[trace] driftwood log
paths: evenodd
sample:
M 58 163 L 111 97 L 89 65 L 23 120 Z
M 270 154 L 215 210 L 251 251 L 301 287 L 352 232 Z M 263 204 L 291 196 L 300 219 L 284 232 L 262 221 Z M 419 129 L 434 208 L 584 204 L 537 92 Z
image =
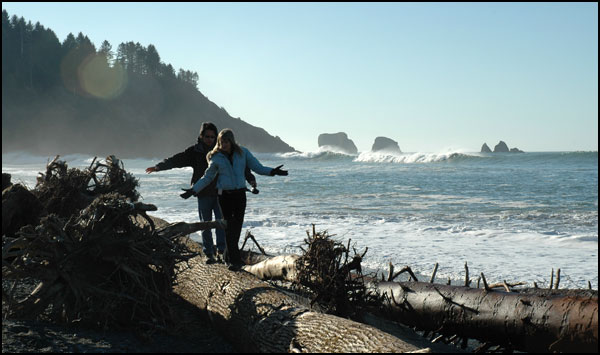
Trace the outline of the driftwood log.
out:
M 524 289 L 517 292 L 505 292 L 507 284 L 487 286 L 487 290 L 460 286 L 452 286 L 421 282 L 373 282 L 368 286 L 372 292 L 384 298 L 381 307 L 372 311 L 382 317 L 421 329 L 451 336 L 464 337 L 506 346 L 518 350 L 534 352 L 596 352 L 598 347 L 598 302 L 597 291 L 583 290 L 570 290 Z M 298 272 L 286 262 L 299 257 L 292 254 L 268 259 L 252 266 L 247 266 L 246 270 L 265 280 L 269 279 L 293 281 L 293 277 Z M 501 286 L 502 290 L 493 290 L 492 286 Z
M 598 301 L 597 292 L 582 290 L 567 292 L 556 292 L 548 290 L 530 290 L 523 292 L 508 292 L 417 282 L 380 282 L 372 288 L 382 295 L 386 295 L 383 314 L 417 328 L 436 331 L 441 334 L 456 335 L 508 345 L 518 350 L 534 352 L 598 352 Z
M 314 312 L 298 303 L 288 295 L 247 272 L 231 272 L 223 265 L 213 264 L 207 266 L 201 256 L 192 259 L 186 264 L 180 264 L 177 281 L 174 291 L 185 300 L 206 311 L 213 324 L 223 330 L 224 334 L 240 347 L 240 350 L 251 352 L 427 352 L 429 348 L 421 349 L 370 326 L 331 315 Z

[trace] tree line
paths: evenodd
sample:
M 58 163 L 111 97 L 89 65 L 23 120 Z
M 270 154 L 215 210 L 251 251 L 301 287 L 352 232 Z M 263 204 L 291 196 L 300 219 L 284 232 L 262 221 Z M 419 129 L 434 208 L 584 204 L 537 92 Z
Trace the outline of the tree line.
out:
M 109 41 L 104 40 L 98 49 L 81 31 L 77 36 L 70 33 L 61 44 L 54 32 L 37 22 L 35 25 L 21 17 L 14 15 L 10 17 L 7 11 L 2 10 L 2 80 L 3 88 L 23 88 L 43 91 L 62 83 L 72 90 L 76 90 L 77 66 L 87 58 L 94 56 L 100 58 L 106 71 L 121 69 L 130 74 L 132 73 L 170 80 L 177 80 L 191 85 L 197 89 L 198 79 L 198 74 L 192 71 L 181 69 L 176 73 L 172 65 L 162 62 L 155 46 L 150 43 L 146 48 L 138 42 L 125 42 L 118 45 L 115 52 Z M 69 67 L 65 62 L 73 64 Z
M 182 69 L 176 72 L 172 65 L 162 62 L 156 47 L 151 44 L 146 47 L 132 41 L 121 43 L 115 48 L 106 40 L 97 48 L 83 32 L 76 36 L 71 33 L 61 43 L 52 30 L 38 23 L 34 24 L 2 10 L 2 152 L 23 151 L 45 155 L 80 153 L 97 155 L 112 154 L 122 157 L 166 157 L 180 151 L 196 140 L 202 121 L 212 121 L 220 128 L 232 128 L 240 143 L 257 152 L 285 152 L 294 150 L 278 137 L 274 137 L 261 128 L 253 126 L 238 118 L 231 117 L 226 110 L 212 102 L 198 90 L 198 73 Z

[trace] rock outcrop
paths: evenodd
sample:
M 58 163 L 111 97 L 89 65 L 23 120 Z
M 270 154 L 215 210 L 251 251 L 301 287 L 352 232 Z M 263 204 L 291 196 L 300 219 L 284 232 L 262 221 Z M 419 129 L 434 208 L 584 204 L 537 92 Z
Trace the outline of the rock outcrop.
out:
M 378 151 L 384 151 L 394 153 L 401 153 L 401 151 L 397 142 L 389 138 L 379 136 L 381 137 L 376 137 L 376 138 L 372 147 L 371 151 L 375 152 Z
M 507 152 L 520 153 L 524 153 L 523 151 L 515 147 L 510 149 L 508 147 L 504 141 L 500 141 L 495 147 L 493 151 L 495 153 L 502 152 L 500 153 Z M 488 147 L 486 143 L 484 143 L 481 149 L 481 153 L 490 153 L 492 152 L 490 148 Z
M 509 152 L 509 148 L 508 147 L 504 141 L 500 141 L 495 147 L 493 152 L 495 153 L 500 152 Z
M 481 153 L 491 153 L 492 151 L 486 143 L 484 143 L 481 149 Z
M 330 146 L 341 150 L 346 153 L 351 154 L 357 154 L 358 152 L 357 148 L 352 140 L 348 138 L 347 134 L 343 132 L 333 134 L 323 133 L 318 136 L 318 146 Z

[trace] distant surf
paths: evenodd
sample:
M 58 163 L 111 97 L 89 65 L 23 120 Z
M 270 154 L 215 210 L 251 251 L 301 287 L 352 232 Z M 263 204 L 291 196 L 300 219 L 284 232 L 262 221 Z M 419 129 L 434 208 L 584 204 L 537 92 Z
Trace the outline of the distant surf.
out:
M 282 158 L 288 160 L 301 160 L 324 161 L 338 160 L 343 161 L 350 161 L 364 163 L 401 163 L 405 164 L 420 163 L 430 163 L 456 160 L 475 159 L 481 159 L 487 157 L 483 154 L 477 153 L 468 153 L 461 151 L 449 151 L 433 153 L 424 152 L 408 153 L 403 153 L 380 151 L 375 152 L 369 151 L 357 154 L 349 154 L 331 147 L 321 147 L 316 151 L 304 152 L 277 153 L 272 155 L 260 154 L 259 156 L 265 158 L 274 158 L 272 159 Z

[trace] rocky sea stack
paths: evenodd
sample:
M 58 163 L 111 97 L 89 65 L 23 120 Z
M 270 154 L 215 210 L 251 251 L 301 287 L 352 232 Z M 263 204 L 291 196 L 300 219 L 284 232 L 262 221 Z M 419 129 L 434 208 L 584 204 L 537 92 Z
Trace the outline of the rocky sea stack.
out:
M 348 138 L 347 134 L 343 132 L 333 134 L 323 133 L 318 136 L 318 146 L 330 146 L 341 150 L 346 153 L 351 154 L 357 154 L 358 152 L 357 148 L 352 140 Z
M 510 149 L 508 148 L 507 144 L 503 141 L 499 141 L 499 142 L 494 148 L 493 153 L 513 152 L 522 153 L 523 153 L 523 151 L 515 147 Z M 485 142 L 482 146 L 480 153 L 492 153 L 492 151 L 486 143 Z
M 375 152 L 378 151 L 384 151 L 394 153 L 401 153 L 401 151 L 397 142 L 389 138 L 385 137 L 376 137 L 376 138 L 372 147 L 371 151 Z
M 484 143 L 481 149 L 481 153 L 492 153 L 492 151 L 486 143 Z

